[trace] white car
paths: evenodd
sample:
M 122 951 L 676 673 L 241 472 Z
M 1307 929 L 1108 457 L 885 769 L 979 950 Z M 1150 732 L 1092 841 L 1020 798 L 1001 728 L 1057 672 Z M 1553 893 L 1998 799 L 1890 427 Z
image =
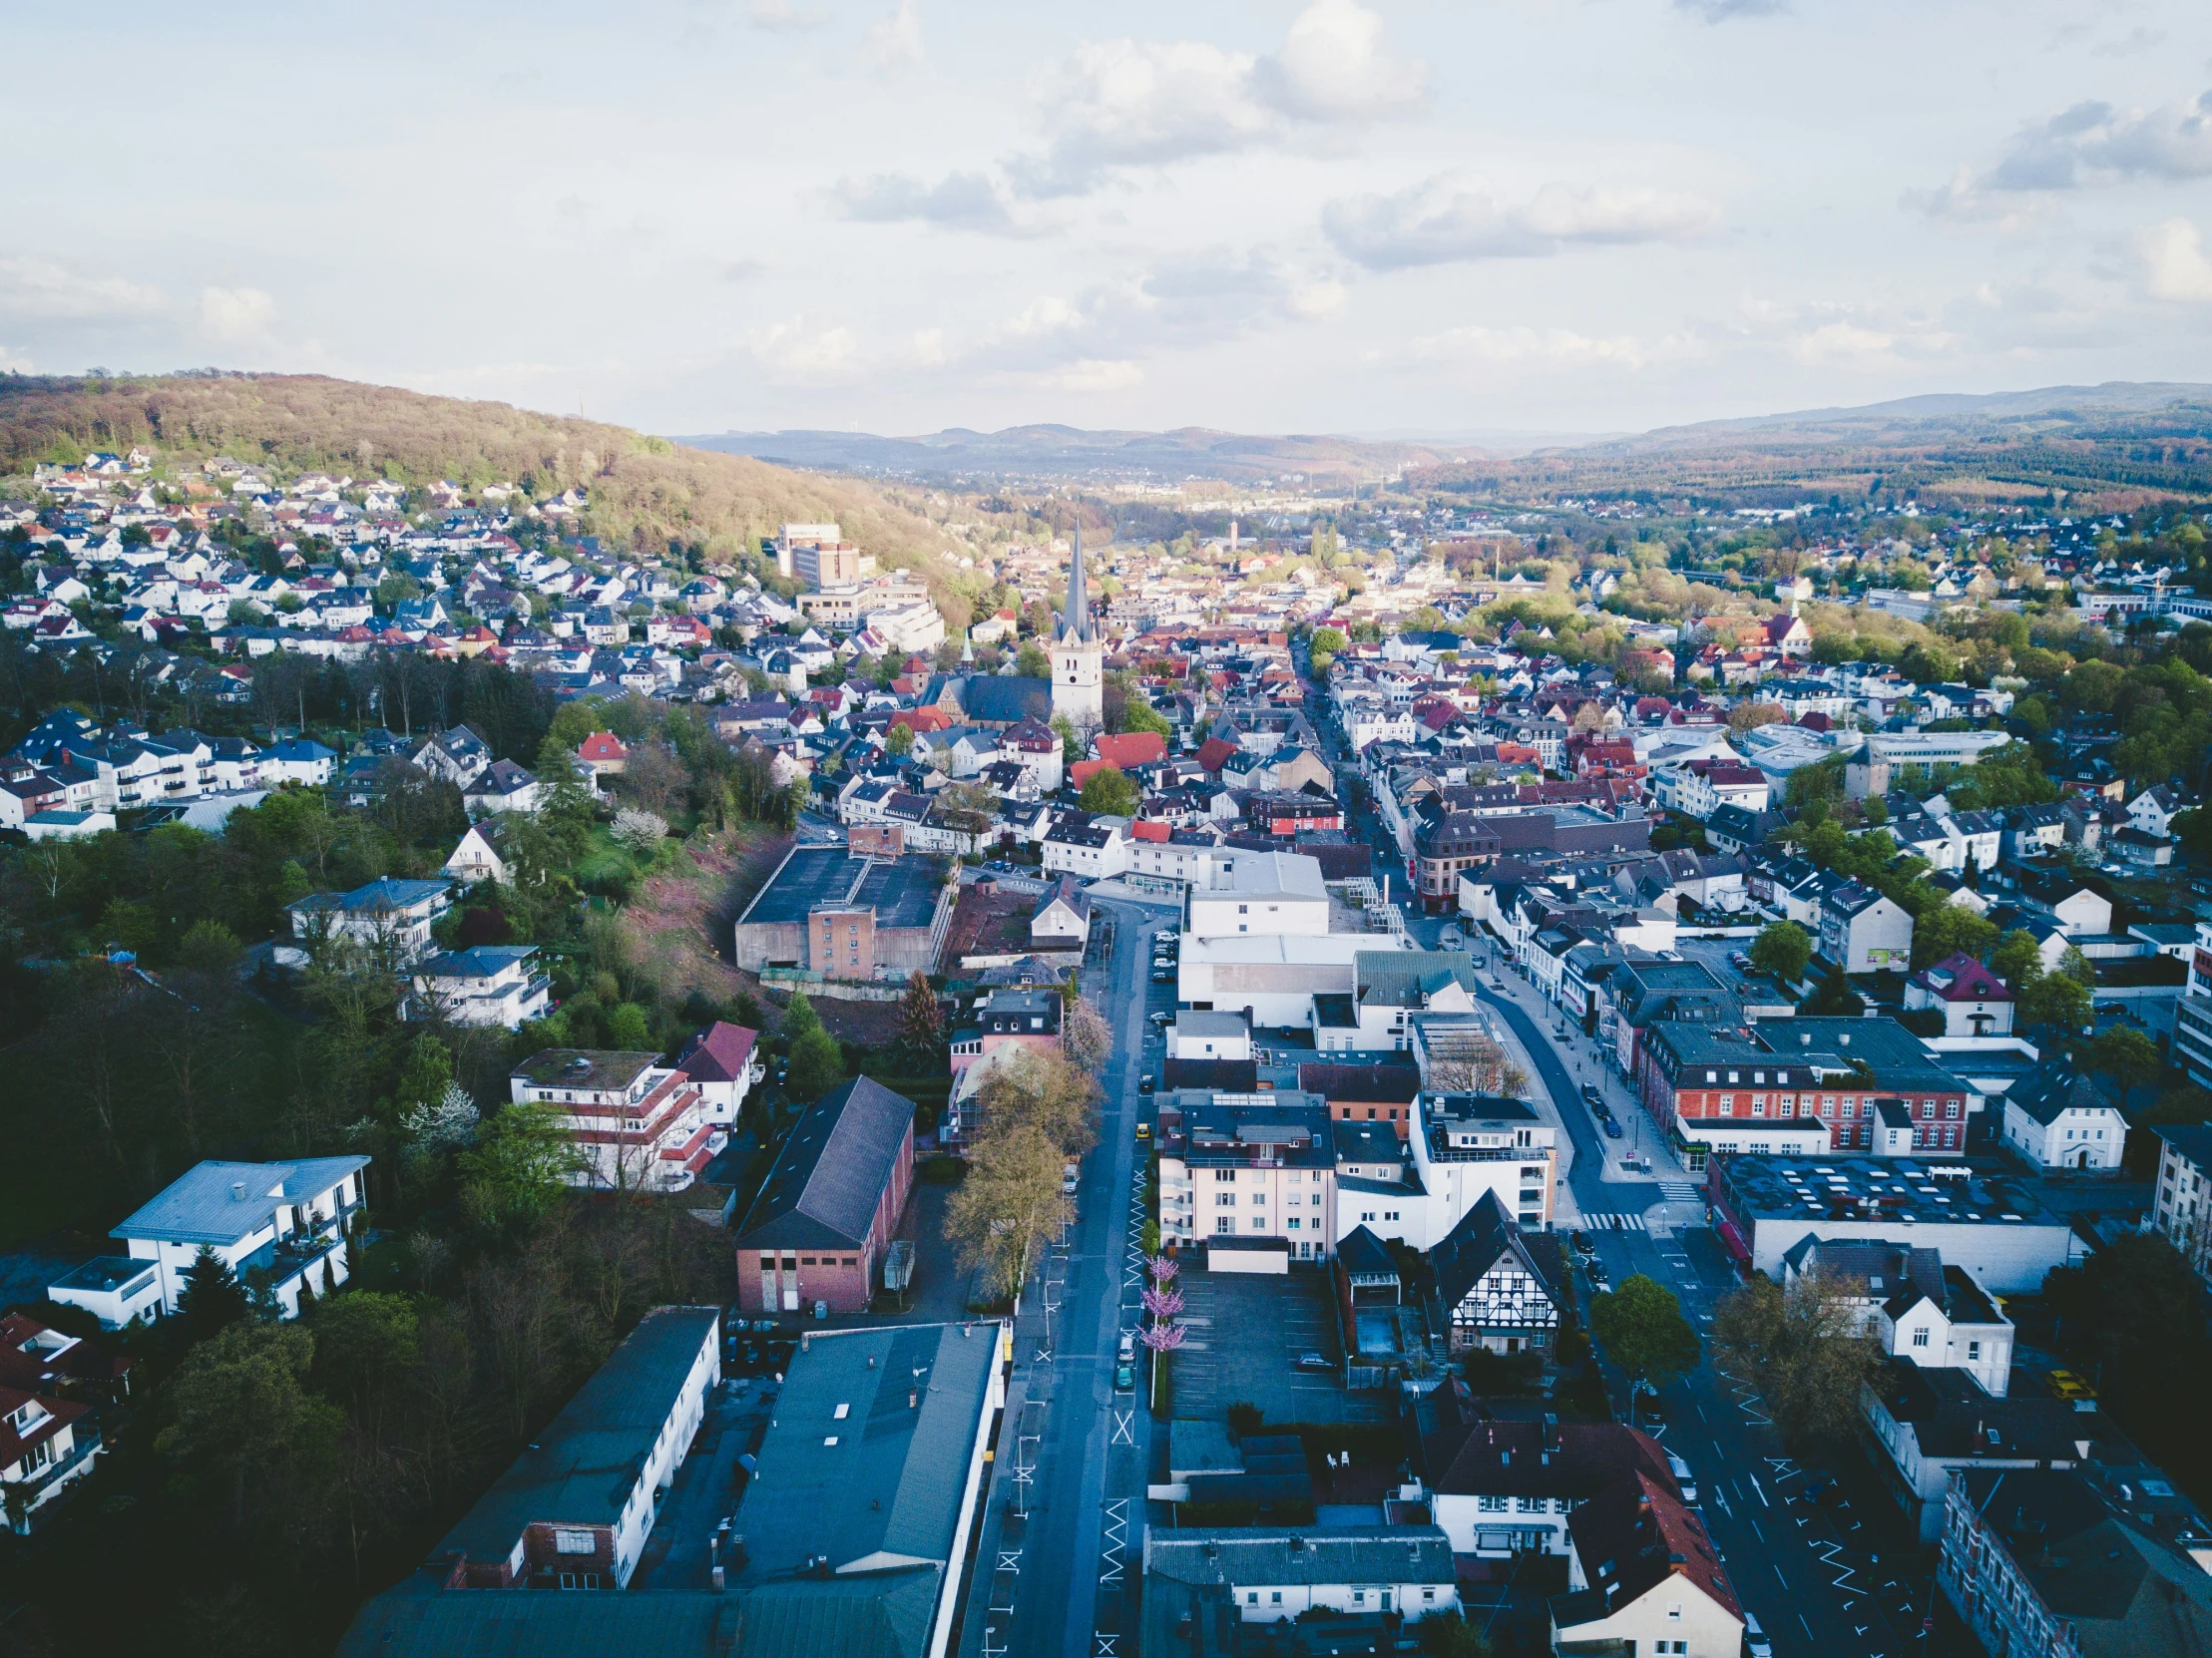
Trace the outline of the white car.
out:
M 1670 1470 L 1676 1480 L 1685 1505 L 1698 1506 L 1699 1498 L 1695 1477 L 1687 1461 L 1677 1453 L 1669 1451 L 1666 1455 Z

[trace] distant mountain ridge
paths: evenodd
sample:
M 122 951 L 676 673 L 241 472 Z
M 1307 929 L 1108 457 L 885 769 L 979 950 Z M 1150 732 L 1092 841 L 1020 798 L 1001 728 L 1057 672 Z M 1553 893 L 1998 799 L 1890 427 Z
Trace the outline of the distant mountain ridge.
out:
M 1071 481 L 1147 476 L 1170 482 L 1196 477 L 1244 484 L 1295 473 L 1310 483 L 1340 487 L 1454 459 L 1464 448 L 1408 442 L 1369 442 L 1339 435 L 1250 435 L 1191 426 L 1163 432 L 1092 430 L 1041 422 L 988 433 L 959 428 L 906 437 L 818 430 L 795 430 L 676 436 L 675 443 L 788 465 L 921 478 L 1050 478 Z

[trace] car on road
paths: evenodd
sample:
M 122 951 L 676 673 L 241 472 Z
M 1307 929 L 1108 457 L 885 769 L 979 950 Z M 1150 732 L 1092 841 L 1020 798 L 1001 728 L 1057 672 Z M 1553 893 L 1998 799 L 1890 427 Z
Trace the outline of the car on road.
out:
M 1133 1393 L 1135 1385 L 1134 1368 L 1132 1363 L 1124 1362 L 1116 1366 L 1113 1379 L 1113 1385 L 1115 1393 Z
M 1137 1092 L 1141 1095 L 1148 1095 L 1154 1092 L 1156 1085 L 1156 1079 L 1148 1073 L 1139 1078 L 1137 1084 Z
M 1295 1367 L 1302 1372 L 1333 1372 L 1336 1368 L 1324 1353 L 1316 1352 L 1306 1352 L 1296 1360 Z
M 1128 1365 L 1134 1361 L 1136 1340 L 1134 1332 L 1125 1330 L 1119 1333 L 1117 1344 L 1117 1362 Z
M 1618 1138 L 1623 1136 L 1623 1131 L 1617 1119 L 1608 1114 L 1601 1119 L 1604 1130 L 1608 1137 Z
M 1697 1485 L 1693 1471 L 1687 1461 L 1670 1450 L 1665 1454 L 1670 1469 L 1682 1494 L 1682 1501 L 1695 1507 L 1699 1501 Z
M 1730 965 L 1739 971 L 1746 972 L 1750 970 L 1751 960 L 1747 953 L 1740 951 L 1730 952 L 1728 959 Z
M 1603 1293 L 1609 1291 L 1609 1277 L 1602 1262 L 1593 1256 L 1585 1260 L 1585 1270 L 1593 1293 Z
M 2097 1399 L 2096 1391 L 2075 1373 L 2061 1369 L 2054 1369 L 2048 1373 L 2046 1381 L 2053 1395 L 2059 1399 L 2077 1404 Z
M 1576 1255 L 1584 1257 L 1594 1257 L 1594 1246 L 1586 1232 L 1577 1229 L 1570 1232 L 1570 1247 Z
M 1604 1112 L 1604 1104 L 1600 1090 L 1593 1084 L 1584 1083 L 1580 1090 L 1583 1100 L 1596 1111 Z
M 1173 1016 L 1166 1012 L 1154 1012 L 1148 1016 L 1149 1023 L 1156 1027 L 1163 1027 L 1171 1022 Z
M 1077 1164 L 1069 1164 L 1065 1166 L 1062 1190 L 1065 1195 L 1073 1195 L 1078 1191 L 1080 1183 L 1080 1170 Z
M 1744 1614 L 1744 1621 L 1742 1637 L 1743 1649 L 1746 1658 L 1773 1658 L 1773 1645 L 1759 1625 L 1755 1615 L 1746 1610 Z
M 1150 1123 L 1145 1121 L 1140 1121 L 1135 1125 L 1134 1134 L 1135 1140 L 1140 1144 L 1147 1142 L 1152 1138 L 1152 1127 Z

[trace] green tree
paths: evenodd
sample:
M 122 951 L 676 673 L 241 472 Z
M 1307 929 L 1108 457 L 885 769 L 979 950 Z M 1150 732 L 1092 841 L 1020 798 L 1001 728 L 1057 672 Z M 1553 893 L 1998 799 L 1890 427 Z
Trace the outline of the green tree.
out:
M 634 1052 L 652 1050 L 658 1045 L 653 1042 L 648 1013 L 642 1005 L 626 1002 L 617 1006 L 609 1015 L 607 1025 L 607 1039 L 617 1049 Z
M 940 1060 L 944 1043 L 942 1010 L 937 995 L 922 972 L 917 969 L 910 977 L 900 1008 L 900 1041 L 910 1064 L 923 1071 L 935 1070 Z
M 1632 1378 L 1657 1384 L 1695 1369 L 1701 1350 L 1696 1332 L 1683 1315 L 1676 1294 L 1640 1272 L 1624 1279 L 1617 1289 L 1595 1296 L 1590 1303 L 1589 1329 L 1610 1360 Z
M 1986 959 L 1990 968 L 2010 987 L 2016 997 L 2021 996 L 2033 982 L 2042 976 L 2040 945 L 2032 933 L 2019 927 L 2002 933 Z
M 1128 696 L 1123 716 L 1123 730 L 1130 732 L 1149 732 L 1165 738 L 1172 734 L 1173 726 L 1152 704 L 1148 698 L 1138 692 Z
M 781 1031 L 788 1043 L 794 1043 L 809 1031 L 820 1029 L 820 1021 L 803 991 L 793 991 L 783 1016 Z
M 906 722 L 901 722 L 891 726 L 886 733 L 885 744 L 887 752 L 893 756 L 902 758 L 908 756 L 913 750 L 915 737 L 912 725 Z
M 557 1112 L 545 1105 L 508 1103 L 484 1121 L 476 1144 L 459 1153 L 463 1207 L 480 1230 L 498 1231 L 529 1226 L 550 1209 L 580 1164 L 577 1150 Z
M 327 1506 L 335 1486 L 345 1425 L 343 1412 L 308 1386 L 315 1344 L 310 1333 L 294 1322 L 268 1325 L 233 1324 L 192 1350 L 165 1390 L 170 1422 L 155 1439 L 156 1452 L 183 1476 L 221 1494 L 231 1531 L 245 1531 L 249 1514 L 262 1525 L 311 1520 Z
M 420 1358 L 420 1314 L 410 1297 L 380 1292 L 353 1290 L 324 1300 L 314 1313 L 311 1328 L 314 1339 L 313 1378 L 322 1392 L 343 1402 L 354 1422 L 373 1443 L 381 1439 L 387 1423 L 404 1409 Z
M 1998 936 L 1996 926 L 1964 906 L 1941 902 L 1921 911 L 1916 920 L 1912 961 L 1916 970 L 1960 953 L 1982 960 L 1995 947 Z
M 1107 764 L 1092 774 L 1084 784 L 1080 798 L 1081 807 L 1089 812 L 1120 816 L 1132 815 L 1140 801 L 1138 785 L 1116 767 Z
M 840 1043 L 817 1024 L 791 1044 L 786 1080 L 789 1093 L 795 1100 L 810 1100 L 817 1098 L 844 1078 L 845 1068 Z
M 1753 966 L 1763 973 L 1772 975 L 1785 986 L 1794 986 L 1802 980 L 1809 965 L 1814 949 L 1813 940 L 1803 927 L 1793 921 L 1783 921 L 1766 926 L 1754 943 L 1750 955 Z
M 204 1342 L 244 1317 L 248 1309 L 247 1294 L 227 1265 L 209 1247 L 203 1244 L 185 1275 L 179 1302 L 179 1316 L 189 1342 Z
M 2124 1112 L 2133 1088 L 2157 1079 L 2163 1068 L 2156 1048 L 2147 1036 L 2123 1026 L 2116 1026 L 2088 1045 L 2086 1056 L 2091 1070 L 2110 1079 L 2118 1090 L 2119 1104 Z
M 2034 979 L 2017 997 L 2018 1016 L 2030 1026 L 2077 1032 L 2089 1022 L 2091 1008 L 2090 994 L 2065 973 L 2048 973 Z
M 221 922 L 209 919 L 197 923 L 185 933 L 177 951 L 177 966 L 184 971 L 226 979 L 234 972 L 241 953 L 241 946 L 236 934 Z
M 1325 674 L 1330 660 L 1347 647 L 1348 640 L 1344 631 L 1338 627 L 1326 625 L 1314 629 L 1309 644 L 1315 674 Z
M 1725 1371 L 1756 1389 L 1786 1443 L 1848 1440 L 1858 1420 L 1861 1386 L 1880 1359 L 1879 1345 L 1866 1334 L 1863 1314 L 1844 1285 L 1829 1274 L 1807 1274 L 1794 1279 L 1786 1289 L 1761 1272 L 1723 1298 L 1716 1309 L 1712 1337 L 1716 1360 Z
M 1051 675 L 1051 664 L 1047 652 L 1033 640 L 1023 642 L 1018 652 L 1016 664 L 1016 675 L 1030 678 L 1049 679 Z

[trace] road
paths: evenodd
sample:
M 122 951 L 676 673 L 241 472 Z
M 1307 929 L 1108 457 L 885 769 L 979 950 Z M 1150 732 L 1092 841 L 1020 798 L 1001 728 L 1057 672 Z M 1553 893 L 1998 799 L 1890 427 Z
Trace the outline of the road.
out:
M 1752 1388 L 1737 1386 L 1708 1363 L 1661 1390 L 1663 1445 L 1687 1460 L 1699 1481 L 1703 1516 L 1741 1602 L 1759 1619 L 1780 1658 L 1917 1658 L 1927 1650 L 1920 1630 L 1934 1590 L 1901 1516 L 1876 1489 L 1861 1453 L 1850 1451 L 1832 1463 L 1841 1494 L 1822 1504 L 1805 1499 L 1806 1471 L 1785 1455 Z M 1491 965 L 1480 993 L 1528 1053 L 1575 1148 L 1566 1188 L 1613 1285 L 1642 1272 L 1673 1291 L 1701 1335 L 1709 1329 L 1715 1305 L 1739 1280 L 1708 1225 L 1697 1187 L 1668 1151 L 1628 1085 L 1570 1021 L 1563 1041 L 1552 1035 L 1561 1017 L 1504 958 L 1494 939 L 1482 953 Z M 1400 855 L 1371 808 L 1352 815 L 1353 827 L 1374 846 L 1379 868 L 1403 871 Z M 1579 1095 L 1583 1081 L 1597 1082 L 1630 1138 L 1604 1137 Z M 1631 1147 L 1651 1157 L 1653 1176 L 1622 1176 L 1606 1155 Z M 1443 921 L 1410 915 L 1409 933 L 1433 947 Z M 1627 1380 L 1615 1372 L 1608 1377 L 1617 1410 L 1625 1416 Z M 1342 759 L 1336 732 L 1323 726 L 1323 747 Z
M 1160 1055 L 1148 1013 L 1173 1007 L 1173 987 L 1151 987 L 1145 938 L 1153 928 L 1174 925 L 1175 906 L 1100 900 L 1094 912 L 1113 924 L 1112 946 L 1084 967 L 1083 995 L 1106 1017 L 1115 1040 L 1104 1072 L 1100 1142 L 1084 1161 L 1079 1180 L 1077 1221 L 1034 1280 L 1017 1338 L 1016 1389 L 998 1451 L 1000 1460 L 1029 1475 L 1028 1520 L 986 1530 L 997 1560 L 979 1559 L 979 1576 L 1012 1559 L 985 1597 L 1008 1611 L 968 1618 L 962 1649 L 980 1658 L 1134 1657 L 1136 1637 L 1125 1588 L 1141 1538 L 1152 1424 L 1139 1396 L 1112 1391 L 1118 1333 L 1139 1327 L 1143 1159 L 1133 1134 L 1142 1104 L 1136 1080 Z

